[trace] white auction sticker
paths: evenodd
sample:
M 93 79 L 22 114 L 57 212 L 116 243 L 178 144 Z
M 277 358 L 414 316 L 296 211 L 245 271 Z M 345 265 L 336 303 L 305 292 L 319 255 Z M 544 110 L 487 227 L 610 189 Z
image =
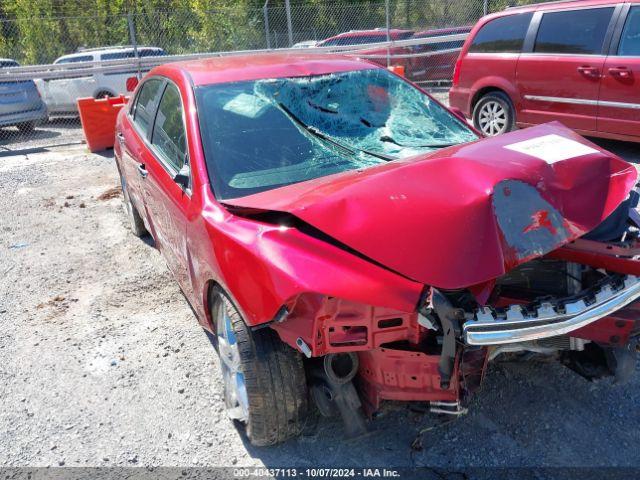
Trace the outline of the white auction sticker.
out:
M 585 155 L 599 152 L 595 149 L 576 141 L 561 136 L 556 134 L 550 134 L 543 136 L 534 138 L 524 141 L 504 146 L 504 148 L 536 157 L 541 159 L 550 164 L 560 161 Z

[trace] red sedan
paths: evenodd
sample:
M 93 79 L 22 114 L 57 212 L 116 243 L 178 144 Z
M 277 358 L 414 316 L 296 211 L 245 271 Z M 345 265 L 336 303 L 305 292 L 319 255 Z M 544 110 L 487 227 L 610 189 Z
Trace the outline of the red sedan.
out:
M 371 415 L 383 400 L 428 401 L 433 411 L 458 416 L 483 377 L 488 362 L 498 357 L 553 357 L 587 378 L 611 375 L 623 382 L 633 371 L 639 331 L 640 255 L 635 168 L 558 124 L 548 124 L 484 140 L 456 115 L 411 83 L 374 64 L 353 58 L 304 55 L 234 56 L 166 65 L 153 69 L 138 86 L 130 105 L 118 116 L 115 153 L 132 230 L 138 236 L 150 233 L 204 328 L 213 334 L 220 358 L 229 417 L 245 425 L 249 440 L 256 445 L 274 444 L 300 432 L 312 400 L 322 415 L 342 415 L 349 436 L 366 431 L 365 414 Z

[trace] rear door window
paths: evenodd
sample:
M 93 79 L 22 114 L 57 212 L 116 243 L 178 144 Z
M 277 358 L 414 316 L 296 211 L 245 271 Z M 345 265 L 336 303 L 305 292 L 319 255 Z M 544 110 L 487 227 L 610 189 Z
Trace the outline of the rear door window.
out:
M 138 49 L 138 53 L 140 57 L 161 56 L 165 55 L 165 54 L 164 50 L 160 49 Z
M 534 52 L 539 53 L 574 54 L 596 55 L 602 53 L 606 34 L 614 10 L 613 6 L 605 8 L 599 8 L 552 12 L 547 12 L 543 14 L 535 42 Z
M 387 37 L 377 36 L 346 36 L 331 40 L 324 43 L 325 46 L 342 46 L 357 45 L 371 43 L 376 43 L 385 41 Z
M 357 45 L 385 42 L 386 40 L 386 34 L 384 35 L 374 35 L 364 36 L 352 38 L 350 44 Z
M 476 53 L 518 53 L 521 51 L 532 16 L 532 13 L 522 13 L 497 18 L 484 25 L 477 33 L 470 47 L 469 52 Z
M 112 60 L 117 59 L 132 58 L 135 56 L 133 50 L 126 50 L 128 51 L 115 52 L 103 54 L 100 56 L 101 60 Z
M 163 158 L 175 171 L 179 171 L 184 164 L 186 151 L 186 138 L 183 120 L 182 108 L 179 91 L 174 85 L 168 84 L 163 94 L 159 104 L 151 142 Z
M 155 108 L 155 103 L 160 89 L 163 83 L 160 79 L 150 79 L 143 84 L 137 97 L 136 102 L 134 105 L 133 118 L 134 123 L 138 126 L 144 136 L 146 137 L 149 131 L 152 121 Z
M 622 33 L 618 49 L 618 56 L 640 56 L 640 6 L 636 6 L 631 8 L 625 23 L 624 29 Z
M 109 60 L 129 58 L 135 58 L 137 53 L 133 50 L 127 50 L 125 51 L 115 52 L 103 54 L 101 56 L 101 60 Z M 149 49 L 141 48 L 137 50 L 138 57 L 160 56 L 164 55 L 164 51 L 160 49 Z
M 92 61 L 94 60 L 93 56 L 89 55 L 85 55 L 87 56 L 79 56 L 64 58 L 55 61 L 54 64 L 63 64 L 74 63 Z

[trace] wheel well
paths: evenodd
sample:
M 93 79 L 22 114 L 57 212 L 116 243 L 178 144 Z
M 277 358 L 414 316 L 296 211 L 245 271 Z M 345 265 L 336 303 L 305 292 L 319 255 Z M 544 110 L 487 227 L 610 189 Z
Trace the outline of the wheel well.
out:
M 485 95 L 492 92 L 500 92 L 504 94 L 511 100 L 510 96 L 503 90 L 499 88 L 495 87 L 484 87 L 477 92 L 474 96 L 471 104 L 470 113 L 473 114 L 473 111 L 477 102 Z
M 212 310 L 214 306 L 214 302 L 218 300 L 220 293 L 224 291 L 220 284 L 214 280 L 209 280 L 205 286 L 204 292 L 205 298 L 204 297 L 205 313 L 206 319 L 210 329 L 215 334 L 215 323 L 212 317 Z

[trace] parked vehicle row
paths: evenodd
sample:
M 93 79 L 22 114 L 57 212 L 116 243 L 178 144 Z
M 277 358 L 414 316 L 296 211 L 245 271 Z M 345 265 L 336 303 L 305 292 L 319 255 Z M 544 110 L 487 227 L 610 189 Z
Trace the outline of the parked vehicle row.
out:
M 22 132 L 27 132 L 48 119 L 50 115 L 77 115 L 77 99 L 89 97 L 97 98 L 110 97 L 128 93 L 127 79 L 140 73 L 145 73 L 149 70 L 143 70 L 139 72 L 137 68 L 125 68 L 121 71 L 109 72 L 98 72 L 88 75 L 61 78 L 0 82 L 0 127 L 9 126 L 17 126 Z M 54 65 L 71 64 L 82 62 L 97 62 L 137 57 L 163 56 L 165 52 L 161 48 L 141 46 L 135 50 L 130 46 L 86 49 L 76 53 L 63 56 L 54 61 Z M 0 59 L 0 68 L 18 67 L 19 63 L 12 59 Z
M 7 113 L 7 120 L 0 121 L 0 125 L 18 124 L 23 131 L 33 128 L 34 124 L 45 119 L 50 115 L 77 115 L 76 99 L 88 97 L 99 98 L 115 96 L 127 93 L 126 80 L 133 75 L 147 72 L 134 69 L 126 69 L 121 71 L 52 79 L 38 79 L 4 86 L 3 103 L 19 102 L 13 107 L 2 107 Z M 457 50 L 462 45 L 461 41 L 423 45 L 407 48 L 393 48 L 391 55 L 401 55 L 412 54 L 417 56 L 410 58 L 401 58 L 394 60 L 394 64 L 404 66 L 406 74 L 414 80 L 440 80 L 450 78 L 453 72 Z M 166 55 L 162 48 L 142 46 L 137 47 L 137 52 L 130 46 L 83 49 L 78 52 L 62 56 L 54 61 L 54 65 L 71 64 L 82 62 L 96 62 L 128 58 Z M 369 30 L 346 32 L 319 42 L 302 42 L 295 47 L 359 45 L 387 41 L 387 29 L 373 29 Z M 409 38 L 427 38 L 468 32 L 471 27 L 458 27 L 456 28 L 416 32 L 409 30 L 389 30 L 389 37 L 393 40 L 401 40 Z M 387 49 L 371 49 L 362 53 L 372 55 L 380 55 L 371 60 L 385 66 Z M 23 100 L 7 100 L 10 92 L 27 93 Z M 47 107 L 36 112 L 36 100 L 34 96 L 36 92 Z M 14 116 L 14 108 L 23 115 Z M 34 83 L 38 91 L 34 92 Z M 431 54 L 427 57 L 420 54 Z M 20 102 L 26 103 L 20 107 Z M 436 54 L 442 50 L 443 54 Z
M 494 135 L 510 131 L 516 126 L 523 127 L 556 120 L 584 135 L 640 142 L 640 2 L 636 0 L 623 1 L 607 0 L 580 0 L 567 2 L 555 2 L 510 9 L 484 18 L 475 26 L 464 45 L 456 65 L 449 103 L 464 112 L 485 135 Z
M 88 97 L 99 98 L 116 96 L 127 93 L 126 79 L 139 73 L 137 68 L 128 68 L 121 71 L 113 72 L 99 72 L 92 74 L 69 78 L 49 79 L 37 79 L 36 83 L 51 114 L 77 114 L 77 99 Z M 137 52 L 130 46 L 104 48 L 86 49 L 76 53 L 63 56 L 54 61 L 54 65 L 73 64 L 80 62 L 96 62 L 138 57 L 162 56 L 166 54 L 162 48 L 141 46 L 137 48 Z
M 447 81 L 451 79 L 458 54 L 465 40 L 455 40 L 443 42 L 429 43 L 407 47 L 394 47 L 390 49 L 372 48 L 359 52 L 364 55 L 377 55 L 370 60 L 387 67 L 387 53 L 391 58 L 393 65 L 403 67 L 407 77 L 415 81 Z M 471 31 L 470 26 L 448 28 L 419 31 L 395 29 L 390 29 L 388 36 L 386 29 L 359 30 L 347 32 L 316 42 L 301 42 L 297 44 L 298 48 L 312 47 L 351 46 L 385 42 L 389 40 L 396 41 L 416 38 L 429 39 L 451 35 L 465 34 Z

